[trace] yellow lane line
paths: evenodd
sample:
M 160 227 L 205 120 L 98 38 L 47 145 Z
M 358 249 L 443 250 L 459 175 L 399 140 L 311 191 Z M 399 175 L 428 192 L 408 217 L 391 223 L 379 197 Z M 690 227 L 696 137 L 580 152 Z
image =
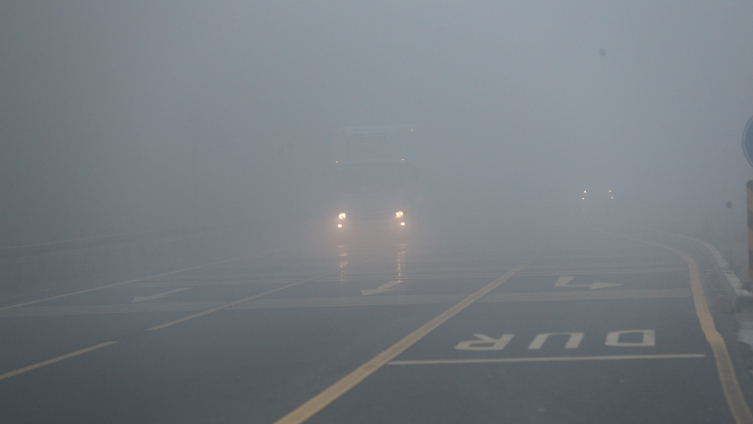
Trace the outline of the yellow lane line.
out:
M 445 360 L 413 360 L 391 361 L 387 365 L 431 365 L 454 364 L 505 363 L 534 362 L 578 361 L 620 360 L 655 359 L 675 359 L 698 358 L 704 358 L 706 354 L 654 354 L 652 355 L 616 355 L 594 356 L 554 357 L 530 357 L 508 358 L 491 358 L 469 359 Z
M 466 298 L 419 328 L 346 376 L 328 388 L 300 406 L 276 422 L 276 424 L 300 424 L 321 410 L 354 387 L 366 378 L 442 324 L 479 299 L 490 292 L 503 283 L 511 278 L 527 265 L 519 264 L 500 277 Z
M 0 375 L 0 380 L 20 374 L 70 358 L 117 343 L 117 341 L 110 341 L 102 343 L 93 346 L 53 358 L 31 365 L 8 372 Z
M 0 307 L 0 311 L 48 301 L 86 293 L 119 286 L 131 283 L 182 272 L 209 266 L 217 265 L 244 259 L 255 256 L 292 248 L 290 246 L 285 248 L 271 250 L 241 257 L 217 262 L 195 266 L 178 270 L 162 273 L 130 280 L 92 288 L 77 291 L 73 292 L 22 303 Z
M 714 356 L 722 389 L 736 424 L 753 423 L 753 415 L 743 395 L 738 382 L 733 365 L 724 340 L 720 333 L 716 330 L 714 320 L 709 310 L 701 282 L 698 266 L 694 259 L 685 252 L 675 248 L 647 241 L 612 233 L 598 229 L 603 233 L 661 247 L 672 251 L 681 256 L 687 264 L 689 269 L 691 290 L 693 295 L 696 312 L 703 332 L 707 341 L 710 345 Z

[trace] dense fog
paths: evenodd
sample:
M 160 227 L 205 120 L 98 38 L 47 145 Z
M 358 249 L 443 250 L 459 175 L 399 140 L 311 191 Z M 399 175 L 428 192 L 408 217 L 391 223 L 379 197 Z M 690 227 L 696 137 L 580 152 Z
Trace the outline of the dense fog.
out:
M 581 190 L 615 190 L 624 219 L 693 234 L 706 222 L 715 228 L 745 226 L 745 182 L 753 176 L 740 148 L 742 130 L 753 112 L 753 31 L 751 2 L 617 1 L 463 3 L 443 1 L 392 2 L 152 1 L 4 1 L 0 7 L 0 246 L 13 246 L 104 235 L 236 222 L 284 228 L 316 227 L 326 220 L 328 192 L 325 173 L 331 158 L 329 142 L 333 130 L 348 126 L 414 124 L 421 172 L 421 213 L 428 229 L 509 227 L 524 219 L 532 227 L 577 215 Z

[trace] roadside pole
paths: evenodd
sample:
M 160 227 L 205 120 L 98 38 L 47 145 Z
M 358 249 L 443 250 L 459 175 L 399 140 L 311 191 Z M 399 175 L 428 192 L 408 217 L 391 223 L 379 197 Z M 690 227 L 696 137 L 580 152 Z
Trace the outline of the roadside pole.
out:
M 748 240 L 748 259 L 749 281 L 753 281 L 753 180 L 749 180 L 747 183 L 747 218 Z
M 749 282 L 753 282 L 753 180 L 747 181 L 747 217 L 748 239 L 748 260 Z M 751 166 L 753 166 L 753 116 L 747 123 L 743 133 L 742 145 L 745 156 Z

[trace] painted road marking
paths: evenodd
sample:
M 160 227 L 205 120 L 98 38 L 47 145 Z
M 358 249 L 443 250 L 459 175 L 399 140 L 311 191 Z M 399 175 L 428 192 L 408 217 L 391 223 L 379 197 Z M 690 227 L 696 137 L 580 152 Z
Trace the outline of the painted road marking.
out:
M 692 257 L 683 251 L 664 245 L 620 235 L 597 229 L 603 233 L 664 248 L 674 252 L 684 259 L 689 269 L 690 283 L 697 315 L 703 332 L 713 352 L 721 385 L 731 412 L 737 424 L 753 423 L 753 415 L 741 391 L 724 339 L 716 329 L 713 317 L 710 313 L 701 282 L 697 263 Z
M 609 332 L 606 337 L 605 346 L 624 347 L 651 347 L 655 346 L 655 330 L 651 329 L 645 330 L 625 330 Z M 493 338 L 483 334 L 473 334 L 479 340 L 473 340 L 463 341 L 454 346 L 456 350 L 490 351 L 495 350 L 503 350 L 516 335 L 511 333 L 505 333 L 498 339 Z M 564 347 L 568 349 L 577 349 L 584 337 L 584 333 L 580 332 L 558 332 L 554 333 L 538 333 L 528 347 L 529 350 L 540 350 L 550 336 L 568 336 L 568 340 Z M 623 342 L 619 340 L 623 334 L 638 334 L 639 332 L 642 336 L 641 342 Z
M 608 287 L 615 287 L 620 286 L 623 284 L 605 283 L 577 284 L 570 284 L 574 277 L 559 277 L 553 287 L 587 287 L 590 289 L 604 289 Z
M 454 349 L 461 350 L 485 351 L 498 350 L 503 350 L 512 339 L 515 334 L 503 334 L 498 340 L 483 334 L 475 334 L 473 335 L 481 340 L 475 340 L 463 341 L 456 345 Z
M 527 349 L 532 350 L 537 350 L 541 348 L 550 336 L 555 336 L 564 335 L 569 336 L 564 348 L 573 349 L 578 348 L 584 336 L 584 333 L 578 332 L 560 332 L 558 333 L 542 333 L 537 335 Z
M 410 295 L 388 296 L 312 298 L 257 299 L 232 306 L 227 310 L 254 309 L 315 308 L 371 306 L 410 305 L 454 303 L 460 301 L 466 296 L 462 294 L 447 294 L 445 295 Z M 103 305 L 75 305 L 26 307 L 0 311 L 0 318 L 7 317 L 58 316 L 133 313 L 154 313 L 183 311 L 188 312 L 200 311 L 224 305 L 224 301 L 199 301 L 195 302 L 107 304 Z M 589 291 L 526 293 L 490 293 L 477 301 L 480 303 L 559 301 L 682 298 L 687 298 L 693 296 L 688 288 L 668 289 Z
M 657 273 L 668 273 L 685 272 L 686 268 L 655 268 L 651 269 L 623 269 L 625 270 L 613 269 L 574 271 L 567 270 L 568 274 L 575 275 L 592 275 L 596 274 L 600 275 L 623 274 L 634 274 Z M 532 270 L 519 275 L 522 276 L 534 276 L 557 275 L 561 275 L 562 271 L 534 271 Z
M 209 309 L 178 319 L 152 327 L 147 329 L 147 331 L 156 331 L 177 324 L 235 306 L 249 301 L 296 286 L 330 275 L 341 272 L 343 269 L 337 269 L 332 271 L 309 278 L 296 282 L 284 285 L 274 289 L 268 290 L 258 294 L 250 296 Z M 364 265 L 364 264 L 382 259 L 386 255 L 382 255 L 358 263 L 352 266 Z
M 655 330 L 651 329 L 646 330 L 633 330 L 615 331 L 608 333 L 605 343 L 606 346 L 625 347 L 650 347 L 655 346 Z M 642 342 L 621 342 L 620 337 L 624 334 L 634 334 L 637 333 L 642 333 Z
M 265 254 L 272 253 L 293 248 L 296 246 L 291 246 L 244 256 L 237 258 L 200 265 L 154 275 L 130 280 L 82 290 L 36 300 L 17 304 L 0 307 L 0 311 L 16 308 L 48 301 L 105 289 L 124 285 L 135 282 L 147 280 L 154 278 L 178 273 L 210 266 L 227 263 Z
M 561 287 L 578 288 L 587 287 L 591 289 L 596 289 L 612 287 L 620 286 L 622 284 L 596 282 L 589 284 L 568 284 L 575 278 L 571 276 L 565 277 L 560 277 L 555 284 L 555 287 Z
M 480 302 L 509 302 L 532 301 L 554 301 L 577 300 L 596 300 L 656 298 L 675 298 L 690 297 L 692 294 L 688 288 L 676 288 L 673 289 L 620 290 L 600 291 L 579 291 L 557 292 L 521 293 L 492 293 L 484 297 Z
M 57 362 L 67 359 L 117 343 L 117 341 L 107 341 L 93 346 L 63 355 L 50 359 L 5 373 L 0 375 L 0 380 L 20 374 Z
M 172 294 L 188 290 L 191 288 L 178 288 L 161 293 L 153 295 L 147 296 L 142 296 L 134 297 L 131 303 L 135 303 L 144 301 L 148 301 L 157 299 L 167 297 Z
M 292 284 L 287 285 L 252 296 L 212 308 L 180 319 L 174 320 L 164 324 L 149 328 L 145 331 L 154 331 L 167 327 L 220 310 L 236 305 L 253 298 L 257 298 L 278 291 L 319 278 L 319 276 L 315 276 Z M 109 341 L 77 351 L 31 365 L 0 375 L 0 380 L 60 361 L 114 344 L 118 341 Z M 358 265 L 365 264 L 379 259 L 383 256 L 379 256 L 359 263 Z M 341 271 L 338 269 L 322 275 L 327 275 Z
M 511 278 L 526 266 L 520 263 L 500 277 L 466 298 L 408 335 L 328 388 L 300 406 L 276 422 L 276 424 L 300 424 L 321 410 L 365 379 L 435 329 L 461 311 Z
M 361 294 L 365 296 L 370 295 L 382 293 L 393 290 L 395 289 L 390 288 L 398 284 L 402 283 L 402 280 L 395 281 L 390 281 L 386 283 L 379 286 L 378 288 L 369 290 L 361 290 Z
M 706 354 L 655 354 L 651 355 L 615 355 L 593 356 L 555 357 L 530 357 L 508 358 L 490 358 L 468 359 L 440 360 L 409 360 L 391 361 L 387 365 L 438 365 L 461 364 L 503 363 L 538 362 L 579 361 L 629 360 L 654 359 L 676 359 L 705 358 Z

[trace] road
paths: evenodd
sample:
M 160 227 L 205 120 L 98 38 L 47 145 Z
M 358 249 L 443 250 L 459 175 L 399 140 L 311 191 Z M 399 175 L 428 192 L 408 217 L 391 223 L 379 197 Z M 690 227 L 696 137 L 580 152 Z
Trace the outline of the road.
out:
M 647 242 L 580 226 L 561 233 L 520 243 L 517 239 L 494 243 L 454 242 L 442 243 L 400 242 L 302 245 L 236 259 L 79 292 L 0 301 L 0 422 L 16 423 L 638 423 L 750 423 L 750 377 L 744 367 L 743 349 L 733 341 L 731 319 L 703 253 L 655 238 Z

